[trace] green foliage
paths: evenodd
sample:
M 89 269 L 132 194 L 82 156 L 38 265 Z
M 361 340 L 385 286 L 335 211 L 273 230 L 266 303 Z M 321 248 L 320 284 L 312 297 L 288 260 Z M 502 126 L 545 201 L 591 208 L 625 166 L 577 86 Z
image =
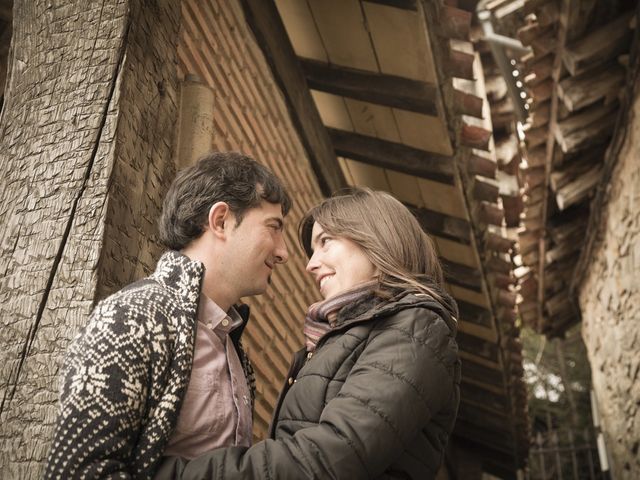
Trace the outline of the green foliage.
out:
M 525 379 L 529 388 L 529 412 L 532 423 L 532 433 L 535 437 L 536 432 L 547 429 L 547 420 L 550 416 L 553 428 L 572 428 L 577 430 L 592 426 L 590 399 L 591 373 L 585 347 L 580 334 L 580 324 L 567 332 L 564 339 L 549 340 L 527 328 L 522 329 L 522 333 Z M 564 355 L 564 363 L 560 360 Z

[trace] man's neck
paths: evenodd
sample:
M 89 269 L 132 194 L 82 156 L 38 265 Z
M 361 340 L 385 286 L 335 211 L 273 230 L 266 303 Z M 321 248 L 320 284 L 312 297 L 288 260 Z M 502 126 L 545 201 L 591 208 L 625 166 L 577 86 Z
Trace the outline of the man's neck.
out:
M 227 313 L 234 304 L 238 303 L 239 299 L 231 290 L 225 281 L 223 272 L 217 272 L 216 265 L 212 264 L 210 259 L 198 254 L 198 250 L 187 247 L 181 252 L 192 260 L 202 262 L 205 268 L 204 277 L 201 292 L 218 305 L 222 309 Z
M 208 274 L 208 270 L 205 270 L 205 275 L 202 288 L 202 294 L 204 294 L 226 312 L 228 312 L 233 305 L 240 300 L 230 293 L 224 283 L 223 276 L 215 276 L 212 274 Z

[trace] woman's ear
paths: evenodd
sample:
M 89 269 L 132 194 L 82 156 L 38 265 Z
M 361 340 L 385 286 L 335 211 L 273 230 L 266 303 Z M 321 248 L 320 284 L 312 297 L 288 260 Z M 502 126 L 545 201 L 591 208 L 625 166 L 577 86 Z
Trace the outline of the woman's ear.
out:
M 231 213 L 228 203 L 220 201 L 213 204 L 209 211 L 207 228 L 217 237 L 223 237 L 225 234 L 225 229 L 228 225 L 228 221 Z

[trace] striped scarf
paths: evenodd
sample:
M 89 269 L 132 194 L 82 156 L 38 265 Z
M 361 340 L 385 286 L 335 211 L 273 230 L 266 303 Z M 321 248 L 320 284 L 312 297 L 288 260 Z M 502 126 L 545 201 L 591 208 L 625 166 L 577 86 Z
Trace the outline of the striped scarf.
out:
M 374 290 L 377 284 L 376 280 L 360 284 L 352 289 L 350 289 L 341 294 L 326 300 L 317 302 L 311 305 L 308 310 L 305 318 L 304 329 L 305 340 L 307 351 L 311 352 L 315 351 L 319 339 L 334 328 L 339 311 L 345 306 L 352 303 L 369 294 Z

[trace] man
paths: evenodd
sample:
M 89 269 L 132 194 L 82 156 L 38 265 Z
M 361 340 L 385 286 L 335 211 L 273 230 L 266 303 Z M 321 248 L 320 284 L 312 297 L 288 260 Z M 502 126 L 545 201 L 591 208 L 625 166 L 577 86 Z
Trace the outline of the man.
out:
M 250 366 L 239 343 L 249 310 L 234 307 L 241 297 L 264 293 L 276 264 L 286 262 L 288 254 L 283 235 L 283 221 L 292 204 L 285 189 L 273 173 L 250 158 L 237 153 L 214 153 L 178 173 L 166 196 L 159 225 L 160 239 L 170 250 L 163 254 L 153 275 L 128 286 L 98 304 L 92 313 L 86 327 L 71 345 L 63 366 L 59 416 L 46 468 L 45 478 L 152 478 L 163 454 L 192 458 L 215 447 L 251 444 L 252 399 Z

